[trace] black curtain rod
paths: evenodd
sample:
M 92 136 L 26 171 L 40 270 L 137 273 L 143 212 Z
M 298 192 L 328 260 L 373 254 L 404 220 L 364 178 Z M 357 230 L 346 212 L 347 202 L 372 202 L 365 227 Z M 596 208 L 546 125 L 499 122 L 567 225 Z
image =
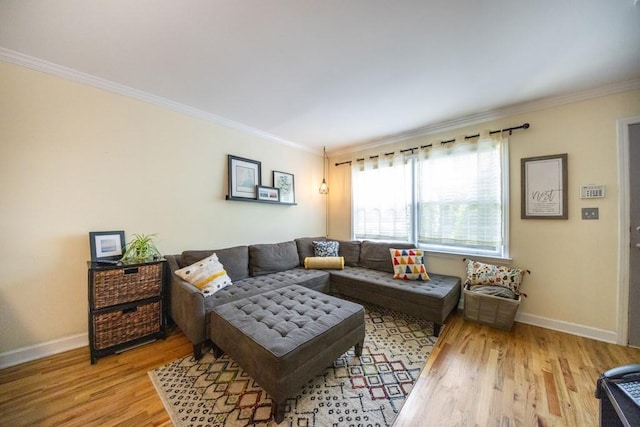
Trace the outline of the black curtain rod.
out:
M 521 124 L 523 125 L 491 131 L 488 133 L 493 134 L 507 132 L 511 135 L 514 130 L 524 129 L 528 129 L 531 125 L 528 123 Z M 399 152 L 402 153 L 419 149 L 423 149 L 431 146 L 434 144 L 421 145 L 423 146 L 409 148 L 400 150 Z M 475 138 L 480 136 L 480 133 L 472 135 L 466 136 L 463 138 L 466 140 Z M 345 164 L 350 164 L 353 162 L 351 160 L 337 163 L 335 163 L 335 166 L 339 166 Z M 448 140 L 440 141 L 441 144 L 445 144 L 450 143 L 455 141 L 455 138 Z M 384 153 L 385 157 L 386 156 L 394 154 L 394 152 Z M 378 158 L 378 155 L 368 157 L 371 159 Z M 357 158 L 356 161 L 360 161 L 364 160 L 364 158 Z
M 353 162 L 350 160 L 348 161 L 341 162 L 339 163 L 335 163 L 335 166 L 338 166 L 344 164 L 350 164 Z M 374 156 L 369 156 L 369 159 L 372 159 L 379 158 L 379 155 L 372 155 Z M 384 156 L 387 156 L 392 155 L 396 152 L 387 152 L 389 153 L 384 153 Z M 361 161 L 365 160 L 364 156 L 363 158 L 357 158 L 356 161 Z

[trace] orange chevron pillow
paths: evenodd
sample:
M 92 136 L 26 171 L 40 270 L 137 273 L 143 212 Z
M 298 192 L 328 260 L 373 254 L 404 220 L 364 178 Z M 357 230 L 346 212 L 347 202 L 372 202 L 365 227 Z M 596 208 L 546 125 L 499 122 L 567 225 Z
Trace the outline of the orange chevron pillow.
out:
M 394 279 L 425 281 L 430 280 L 424 263 L 424 252 L 420 249 L 395 249 L 391 248 L 390 252 L 393 264 L 394 274 Z

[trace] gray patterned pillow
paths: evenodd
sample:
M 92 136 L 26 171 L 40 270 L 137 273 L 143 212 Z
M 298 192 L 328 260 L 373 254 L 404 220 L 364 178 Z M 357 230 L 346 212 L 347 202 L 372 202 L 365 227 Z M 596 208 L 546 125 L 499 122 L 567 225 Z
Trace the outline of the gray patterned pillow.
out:
M 339 243 L 336 241 L 313 241 L 312 243 L 314 248 L 314 252 L 316 257 L 338 257 Z

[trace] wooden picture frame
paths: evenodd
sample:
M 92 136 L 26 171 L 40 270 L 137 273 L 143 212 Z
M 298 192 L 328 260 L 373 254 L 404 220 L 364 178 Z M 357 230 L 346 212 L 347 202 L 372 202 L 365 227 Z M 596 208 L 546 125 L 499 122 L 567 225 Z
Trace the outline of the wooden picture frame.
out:
M 280 202 L 280 191 L 278 188 L 258 185 L 256 187 L 257 200 L 275 202 Z
M 568 219 L 568 195 L 567 186 L 568 182 L 567 163 L 568 154 L 562 154 L 534 157 L 521 159 L 521 219 Z
M 290 173 L 278 171 L 273 170 L 273 187 L 278 188 L 280 195 L 280 203 L 295 204 L 295 186 L 294 175 Z
M 124 231 L 101 231 L 99 232 L 89 232 L 91 256 L 91 261 L 102 260 L 119 260 L 123 255 L 125 251 L 126 241 L 125 243 Z
M 228 155 L 228 197 L 233 198 L 257 199 L 256 186 L 262 185 L 261 178 L 261 162 L 231 155 Z

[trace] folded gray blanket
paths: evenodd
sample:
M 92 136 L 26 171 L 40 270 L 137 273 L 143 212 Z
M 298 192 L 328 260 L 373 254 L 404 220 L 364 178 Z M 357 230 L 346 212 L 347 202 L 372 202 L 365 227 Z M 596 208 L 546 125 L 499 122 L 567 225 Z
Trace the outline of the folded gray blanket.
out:
M 509 289 L 505 287 L 501 286 L 496 286 L 479 285 L 475 286 L 470 286 L 469 289 L 470 291 L 475 292 L 486 295 L 495 296 L 511 299 L 517 299 L 517 295 Z

